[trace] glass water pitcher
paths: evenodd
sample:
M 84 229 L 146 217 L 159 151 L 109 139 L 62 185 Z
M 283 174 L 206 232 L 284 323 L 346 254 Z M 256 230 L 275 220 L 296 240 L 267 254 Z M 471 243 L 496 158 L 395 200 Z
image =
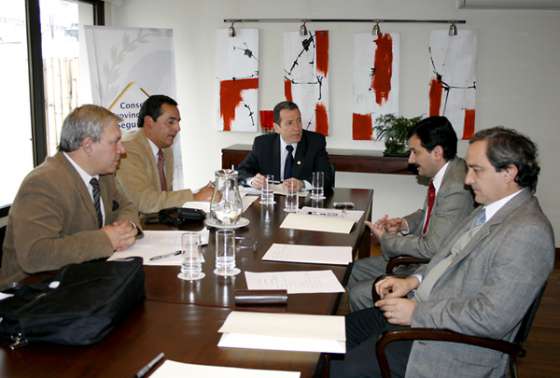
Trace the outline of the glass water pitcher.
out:
M 215 172 L 214 192 L 213 193 L 210 205 L 210 214 L 212 218 L 222 225 L 235 225 L 242 212 L 243 206 L 239 190 L 237 177 L 238 177 L 237 171 L 229 169 L 223 169 Z

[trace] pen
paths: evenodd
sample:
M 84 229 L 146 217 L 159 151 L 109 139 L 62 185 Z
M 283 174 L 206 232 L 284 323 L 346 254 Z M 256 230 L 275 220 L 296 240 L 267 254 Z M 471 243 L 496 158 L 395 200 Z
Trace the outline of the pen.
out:
M 164 357 L 165 356 L 163 352 L 161 352 L 153 359 L 146 365 L 139 370 L 135 375 L 135 378 L 142 378 L 157 364 L 161 361 Z
M 183 253 L 181 250 L 178 250 L 173 252 L 161 255 L 155 256 L 150 258 L 150 261 L 160 260 L 161 259 L 170 257 L 179 255 Z

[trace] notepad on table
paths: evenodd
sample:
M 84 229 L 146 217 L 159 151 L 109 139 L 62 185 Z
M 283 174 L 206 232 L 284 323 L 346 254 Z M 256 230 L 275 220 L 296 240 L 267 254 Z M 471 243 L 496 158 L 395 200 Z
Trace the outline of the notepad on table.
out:
M 262 260 L 275 261 L 322 264 L 347 265 L 352 262 L 352 247 L 342 246 L 325 246 L 303 245 L 273 243 L 263 257 Z
M 266 370 L 228 367 L 215 366 L 184 363 L 168 360 L 166 360 L 154 373 L 150 375 L 150 378 L 166 378 L 185 377 L 208 378 L 222 377 L 235 378 L 299 378 L 301 373 L 290 371 Z
M 299 213 L 293 213 L 287 215 L 280 227 L 282 228 L 326 232 L 340 233 L 349 234 L 355 222 L 351 220 L 341 217 L 321 215 L 315 215 Z
M 317 270 L 315 271 L 296 271 L 274 272 L 252 272 L 246 271 L 245 276 L 248 290 L 287 290 L 288 294 L 315 293 L 328 293 L 345 292 L 344 288 L 331 270 Z
M 107 260 L 121 259 L 131 257 L 143 257 L 143 265 L 155 265 L 180 266 L 183 259 L 183 255 L 172 256 L 165 258 L 151 261 L 150 258 L 173 252 L 181 249 L 181 236 L 185 231 L 168 230 L 170 231 L 144 231 L 144 237 L 131 246 L 127 250 L 120 252 L 116 252 Z M 201 245 L 208 245 L 209 229 L 204 229 L 200 231 L 201 237 Z
M 255 349 L 280 350 L 312 352 L 345 353 L 345 321 L 343 316 L 311 315 L 296 314 L 249 312 L 240 312 L 232 311 L 218 332 L 223 334 L 217 346 Z

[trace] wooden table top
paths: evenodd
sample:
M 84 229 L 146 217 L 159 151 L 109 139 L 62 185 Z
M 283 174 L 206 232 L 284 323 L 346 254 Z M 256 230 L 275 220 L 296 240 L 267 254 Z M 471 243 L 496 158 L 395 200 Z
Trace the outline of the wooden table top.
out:
M 100 343 L 86 347 L 70 347 L 51 345 L 31 344 L 12 352 L 5 346 L 0 347 L 0 377 L 131 377 L 143 366 L 160 352 L 164 352 L 167 359 L 192 363 L 251 368 L 300 371 L 303 377 L 310 377 L 315 374 L 320 357 L 320 353 L 268 351 L 232 348 L 219 348 L 217 344 L 221 335 L 217 332 L 230 312 L 234 308 L 233 293 L 235 289 L 247 288 L 243 273 L 233 278 L 216 277 L 212 272 L 214 263 L 213 246 L 209 245 L 205 254 L 206 260 L 204 264 L 205 278 L 197 282 L 189 282 L 176 279 L 180 267 L 160 266 L 145 266 L 146 280 L 146 301 L 138 307 Z M 249 226 L 238 231 L 238 235 L 257 241 L 257 250 L 239 250 L 236 264 L 243 270 L 258 271 L 306 270 L 332 269 L 338 278 L 344 283 L 347 267 L 327 265 L 265 262 L 260 259 L 273 242 L 324 245 L 350 245 L 358 250 L 364 230 L 364 218 L 368 219 L 372 201 L 372 191 L 356 189 L 337 189 L 335 195 L 325 200 L 324 207 L 331 207 L 332 201 L 353 201 L 358 209 L 366 210 L 366 215 L 354 227 L 350 235 L 278 229 L 286 214 L 282 209 L 284 198 L 277 196 L 275 205 L 265 223 L 266 211 L 257 201 L 242 215 L 251 221 Z M 340 294 L 289 294 L 288 306 L 260 308 L 259 310 L 314 314 L 333 314 L 338 304 Z

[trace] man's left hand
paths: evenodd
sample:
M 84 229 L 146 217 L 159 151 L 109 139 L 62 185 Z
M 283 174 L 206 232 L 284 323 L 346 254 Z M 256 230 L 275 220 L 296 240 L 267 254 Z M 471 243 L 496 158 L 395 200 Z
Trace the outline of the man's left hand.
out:
M 297 191 L 299 192 L 303 187 L 304 185 L 303 181 L 300 180 L 292 177 L 283 181 L 283 186 L 287 191 L 290 187 L 291 183 L 293 183 L 293 188 Z
M 393 324 L 402 325 L 410 325 L 413 314 L 417 303 L 413 300 L 405 298 L 385 298 L 374 303 L 375 307 L 377 307 L 383 312 L 385 317 L 389 323 Z

